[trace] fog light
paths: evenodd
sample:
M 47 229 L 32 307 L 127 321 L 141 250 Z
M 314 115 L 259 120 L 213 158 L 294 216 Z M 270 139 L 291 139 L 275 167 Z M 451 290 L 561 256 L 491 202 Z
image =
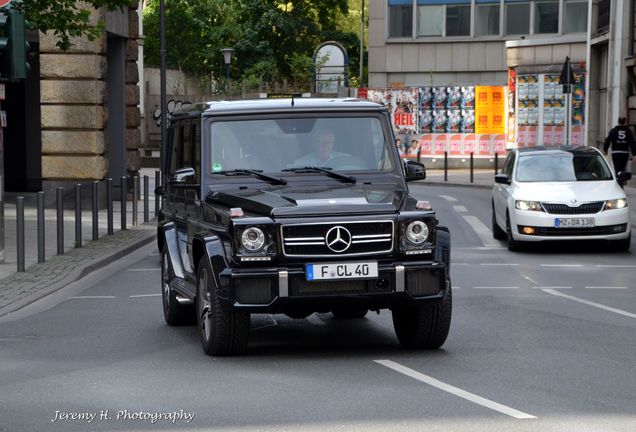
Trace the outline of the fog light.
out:
M 535 233 L 535 229 L 532 227 L 523 227 L 522 232 L 527 235 L 533 235 Z

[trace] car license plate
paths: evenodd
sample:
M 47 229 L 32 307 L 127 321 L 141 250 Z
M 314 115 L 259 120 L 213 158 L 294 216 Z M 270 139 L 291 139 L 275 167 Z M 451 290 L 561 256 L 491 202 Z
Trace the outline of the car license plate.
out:
M 348 262 L 346 263 L 319 263 L 321 264 L 310 263 L 306 264 L 306 278 L 308 281 L 334 279 L 357 279 L 374 278 L 378 276 L 378 269 L 377 262 Z
M 555 228 L 586 228 L 595 226 L 595 222 L 594 218 L 556 218 L 554 224 Z

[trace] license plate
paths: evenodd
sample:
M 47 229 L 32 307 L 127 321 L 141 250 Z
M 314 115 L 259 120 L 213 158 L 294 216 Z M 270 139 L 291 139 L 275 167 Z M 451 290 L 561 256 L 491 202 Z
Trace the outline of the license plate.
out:
M 594 218 L 556 218 L 554 224 L 555 228 L 582 228 L 593 227 L 595 226 L 595 222 Z
M 310 263 L 306 264 L 306 278 L 308 281 L 334 279 L 357 279 L 374 278 L 378 276 L 378 269 L 377 262 L 348 262 L 346 263 L 322 263 L 318 264 Z

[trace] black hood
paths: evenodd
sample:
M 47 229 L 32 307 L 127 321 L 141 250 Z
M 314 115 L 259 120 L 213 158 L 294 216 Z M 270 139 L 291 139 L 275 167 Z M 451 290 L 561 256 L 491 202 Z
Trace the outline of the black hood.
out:
M 269 187 L 262 189 L 239 189 L 216 191 L 211 191 L 206 198 L 208 202 L 223 205 L 229 207 L 240 207 L 246 212 L 256 213 L 263 216 L 280 217 L 291 217 L 309 215 L 363 214 L 390 213 L 397 213 L 407 195 L 406 189 L 398 188 L 394 184 L 366 184 L 347 185 L 338 184 L 334 185 L 306 186 L 288 185 L 275 188 Z

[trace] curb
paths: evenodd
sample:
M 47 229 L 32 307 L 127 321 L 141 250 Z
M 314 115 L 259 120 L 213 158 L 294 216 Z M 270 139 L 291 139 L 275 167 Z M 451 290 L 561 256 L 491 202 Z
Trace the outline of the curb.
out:
M 102 256 L 95 261 L 89 262 L 87 264 L 78 266 L 60 280 L 4 307 L 0 309 L 0 318 L 17 311 L 73 283 L 78 281 L 99 268 L 107 265 L 131 253 L 135 250 L 152 242 L 156 237 L 156 232 L 150 230 L 148 234 L 138 239 L 121 249 L 117 250 L 110 254 Z

